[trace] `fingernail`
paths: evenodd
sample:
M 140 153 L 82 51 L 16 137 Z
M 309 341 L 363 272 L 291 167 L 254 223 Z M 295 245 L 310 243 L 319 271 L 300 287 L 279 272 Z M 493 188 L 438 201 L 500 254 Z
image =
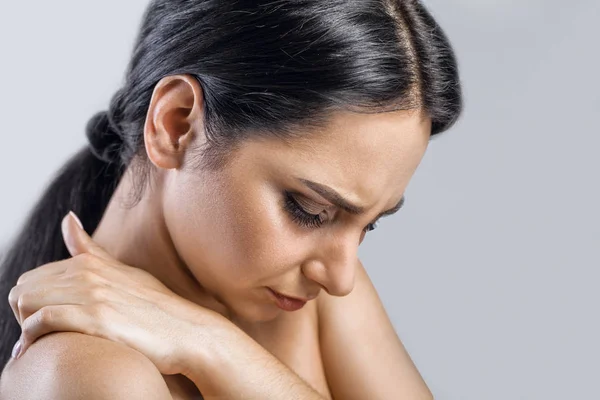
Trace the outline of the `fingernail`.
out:
M 64 217 L 61 224 L 61 228 L 64 241 L 67 248 L 71 254 L 72 254 L 75 249 L 74 245 L 75 245 L 72 235 L 71 230 L 74 228 L 70 228 L 70 214 L 66 214 L 68 215 Z
M 73 218 L 82 230 L 84 230 L 83 224 L 82 223 L 76 214 L 72 211 L 69 212 L 69 213 Z
M 19 340 L 15 345 L 13 348 L 12 353 L 12 357 L 16 359 L 20 356 L 21 351 L 22 347 L 21 340 Z

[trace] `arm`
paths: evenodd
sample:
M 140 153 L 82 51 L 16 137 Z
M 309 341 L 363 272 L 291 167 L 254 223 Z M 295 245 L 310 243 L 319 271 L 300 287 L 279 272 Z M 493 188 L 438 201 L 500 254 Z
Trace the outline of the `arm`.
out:
M 161 375 L 185 374 L 199 389 L 205 398 L 235 399 L 321 399 L 320 395 L 267 351 L 232 323 L 216 313 L 197 306 L 171 292 L 152 275 L 119 262 L 94 242 L 73 217 L 63 220 L 64 240 L 74 258 L 44 265 L 22 275 L 9 295 L 9 301 L 23 331 L 21 356 L 10 365 L 2 392 L 12 400 L 16 392 L 25 399 L 38 397 L 28 395 L 30 382 L 49 371 L 50 377 L 35 383 L 34 388 L 41 387 L 45 392 L 44 398 L 68 398 L 110 399 L 117 398 L 161 400 L 169 395 Z M 47 334 L 57 332 L 79 332 L 85 335 L 70 336 L 70 348 L 60 341 L 64 334 Z M 43 356 L 45 368 L 37 368 L 38 359 Z M 54 362 L 65 359 L 72 361 L 56 366 Z M 55 355 L 48 357 L 47 352 L 56 347 Z M 90 373 L 95 370 L 100 371 L 98 378 Z M 53 380 L 63 383 L 59 386 L 51 384 Z M 65 287 L 64 280 L 74 283 Z
M 351 294 L 342 298 L 337 298 L 324 294 L 318 297 L 318 302 L 321 350 L 328 382 L 334 398 L 348 400 L 357 399 L 368 399 L 431 400 L 433 397 L 396 333 L 372 284 L 361 262 L 358 261 L 355 287 Z
M 44 336 L 34 343 L 23 357 L 17 360 L 11 360 L 7 365 L 0 379 L 0 400 L 32 400 L 36 399 L 59 400 L 113 400 L 117 399 L 146 400 L 172 400 L 169 390 L 162 376 L 153 364 L 143 355 L 127 346 L 100 338 L 71 332 L 61 332 Z
M 432 394 L 423 380 L 397 335 L 371 282 L 361 262 L 357 261 L 356 285 L 351 294 L 343 298 L 333 297 L 323 293 L 317 300 L 319 320 L 321 351 L 328 382 L 334 399 L 349 400 L 386 400 L 390 399 L 409 400 L 433 400 Z M 199 387 L 208 389 L 211 383 L 216 386 L 209 390 L 215 397 L 205 394 L 206 400 L 214 398 L 241 399 L 324 399 L 320 395 L 274 357 L 242 332 L 238 334 L 231 329 L 224 329 L 222 334 L 215 335 L 208 345 L 196 350 L 187 362 L 189 369 L 186 375 Z M 213 360 L 204 365 L 198 360 Z
M 183 372 L 197 387 L 201 388 L 205 400 L 227 399 L 232 400 L 243 399 L 262 400 L 266 399 L 275 400 L 325 400 L 322 396 L 296 374 L 241 330 L 227 328 L 214 335 L 210 342 L 191 350 L 186 364 L 188 368 Z

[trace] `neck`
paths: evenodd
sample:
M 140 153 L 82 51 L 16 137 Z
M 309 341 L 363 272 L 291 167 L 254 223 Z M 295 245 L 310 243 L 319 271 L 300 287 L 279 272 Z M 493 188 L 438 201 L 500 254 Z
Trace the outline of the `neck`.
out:
M 228 317 L 228 313 L 224 306 L 207 293 L 179 257 L 165 223 L 160 192 L 161 184 L 160 177 L 150 185 L 146 187 L 139 202 L 131 207 L 131 197 L 134 189 L 132 181 L 134 177 L 132 171 L 128 169 L 121 180 L 108 206 L 98 227 L 93 235 L 94 240 L 116 259 L 128 265 L 142 269 L 150 273 L 176 294 L 203 307 L 210 309 Z

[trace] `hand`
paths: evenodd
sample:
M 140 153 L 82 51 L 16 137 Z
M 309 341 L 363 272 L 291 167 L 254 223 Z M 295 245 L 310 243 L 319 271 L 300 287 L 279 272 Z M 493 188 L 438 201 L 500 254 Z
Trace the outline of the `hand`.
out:
M 112 257 L 89 237 L 73 213 L 65 217 L 62 224 L 63 237 L 69 251 L 73 258 L 44 265 L 22 275 L 9 294 L 9 303 L 22 329 L 20 357 L 38 338 L 51 332 L 63 331 L 78 332 L 122 343 L 140 352 L 149 358 L 164 375 L 184 373 L 189 352 L 183 347 L 202 340 L 202 334 L 209 326 L 222 327 L 226 319 L 214 312 L 203 308 L 176 295 L 152 275 L 143 270 L 125 265 Z

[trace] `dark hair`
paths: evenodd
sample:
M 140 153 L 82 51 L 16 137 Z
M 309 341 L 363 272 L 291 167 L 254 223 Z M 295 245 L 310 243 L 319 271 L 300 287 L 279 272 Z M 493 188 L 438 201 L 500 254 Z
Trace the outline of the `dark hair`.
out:
M 95 230 L 126 167 L 137 168 L 138 185 L 142 189 L 150 169 L 143 143 L 143 128 L 154 87 L 163 77 L 186 73 L 197 78 L 203 89 L 205 126 L 209 145 L 204 155 L 224 154 L 236 142 L 254 134 L 290 136 L 296 127 L 321 123 L 331 111 L 347 109 L 365 112 L 417 109 L 425 111 L 432 121 L 432 135 L 446 130 L 457 120 L 462 107 L 461 92 L 456 60 L 445 34 L 422 4 L 415 0 L 298 0 L 254 1 L 222 0 L 153 0 L 147 9 L 122 88 L 113 97 L 108 111 L 97 114 L 86 127 L 90 145 L 72 158 L 49 185 L 2 262 L 0 325 L 0 365 L 4 365 L 21 332 L 6 300 L 11 288 L 21 274 L 40 265 L 69 257 L 60 235 L 60 221 L 70 209 L 77 213 L 90 234 Z

